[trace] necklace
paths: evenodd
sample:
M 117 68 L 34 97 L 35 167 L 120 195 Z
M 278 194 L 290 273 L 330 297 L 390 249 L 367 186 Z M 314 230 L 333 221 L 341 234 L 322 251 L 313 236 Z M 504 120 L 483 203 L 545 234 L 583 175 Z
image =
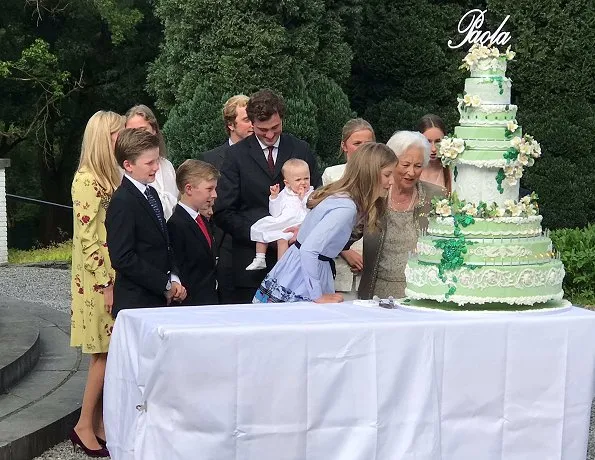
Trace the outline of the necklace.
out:
M 416 195 L 417 190 L 415 189 L 414 189 L 411 195 L 409 202 L 405 208 L 401 209 L 402 208 L 404 203 L 407 202 L 407 198 L 401 201 L 395 199 L 391 190 L 390 196 L 390 200 L 392 205 L 391 208 L 396 211 L 406 211 L 410 210 L 413 206 Z

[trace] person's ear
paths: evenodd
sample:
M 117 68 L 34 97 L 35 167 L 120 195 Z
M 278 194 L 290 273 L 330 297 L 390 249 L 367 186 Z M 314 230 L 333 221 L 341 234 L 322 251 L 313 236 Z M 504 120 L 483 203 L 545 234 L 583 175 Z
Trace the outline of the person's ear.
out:
M 127 159 L 123 161 L 123 165 L 122 165 L 125 171 L 130 172 L 131 172 L 132 167 L 131 169 L 132 163 L 128 160 Z

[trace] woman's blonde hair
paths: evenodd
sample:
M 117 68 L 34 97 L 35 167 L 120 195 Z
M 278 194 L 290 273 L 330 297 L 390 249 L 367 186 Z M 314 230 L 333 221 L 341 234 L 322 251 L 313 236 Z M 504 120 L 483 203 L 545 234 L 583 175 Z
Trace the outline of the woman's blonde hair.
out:
M 338 194 L 349 195 L 356 205 L 360 219 L 364 219 L 364 224 L 368 230 L 373 232 L 378 228 L 380 219 L 384 216 L 387 208 L 387 200 L 386 193 L 381 190 L 380 182 L 382 169 L 396 164 L 398 160 L 392 150 L 382 143 L 368 142 L 359 146 L 347 164 L 343 175 L 340 179 L 313 192 L 308 201 L 308 207 L 312 209 L 329 196 Z
M 136 116 L 140 116 L 150 125 L 153 130 L 155 134 L 159 139 L 159 153 L 160 157 L 167 158 L 167 151 L 163 134 L 161 131 L 159 124 L 152 110 L 148 106 L 141 104 L 134 106 L 127 111 L 125 115 L 126 119 L 126 123 Z
M 81 149 L 81 154 L 79 162 L 78 171 L 85 170 L 91 173 L 99 185 L 107 192 L 110 196 L 121 183 L 121 173 L 118 167 L 114 153 L 114 148 L 111 137 L 112 134 L 120 131 L 124 126 L 125 118 L 119 114 L 109 111 L 98 111 L 89 119 L 84 132 Z
M 373 141 L 376 141 L 375 133 L 373 128 L 369 122 L 362 118 L 353 118 L 346 122 L 342 129 L 341 142 L 341 146 L 339 150 L 339 156 L 342 157 L 345 153 L 343 149 L 343 146 L 345 143 L 355 132 L 364 131 L 366 130 L 371 132 Z

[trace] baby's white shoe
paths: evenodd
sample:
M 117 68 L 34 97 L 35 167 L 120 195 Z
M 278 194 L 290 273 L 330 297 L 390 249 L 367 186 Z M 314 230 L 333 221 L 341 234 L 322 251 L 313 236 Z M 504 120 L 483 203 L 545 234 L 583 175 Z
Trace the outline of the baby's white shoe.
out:
M 249 271 L 257 270 L 266 269 L 266 259 L 263 257 L 255 257 L 250 265 L 246 267 L 246 270 Z

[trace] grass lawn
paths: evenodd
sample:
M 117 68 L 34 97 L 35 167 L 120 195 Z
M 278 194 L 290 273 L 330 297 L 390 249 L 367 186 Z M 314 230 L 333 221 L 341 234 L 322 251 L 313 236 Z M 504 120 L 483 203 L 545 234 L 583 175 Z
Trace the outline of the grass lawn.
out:
M 29 250 L 8 249 L 8 262 L 12 264 L 20 264 L 46 262 L 71 262 L 72 250 L 72 243 L 70 240 L 63 243 L 57 244 L 42 248 Z

